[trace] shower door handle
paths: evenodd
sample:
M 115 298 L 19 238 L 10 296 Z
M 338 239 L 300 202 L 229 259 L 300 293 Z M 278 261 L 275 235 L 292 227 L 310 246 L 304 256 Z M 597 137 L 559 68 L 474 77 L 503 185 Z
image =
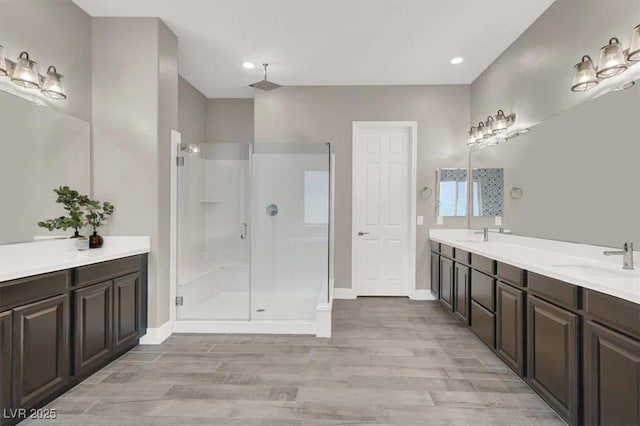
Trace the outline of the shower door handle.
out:
M 242 223 L 241 226 L 241 233 L 240 237 L 243 241 L 244 240 L 247 238 L 248 232 L 248 226 L 246 223 Z
M 364 235 L 371 234 L 368 232 L 364 232 L 360 231 L 359 233 L 358 231 L 358 236 L 362 236 Z

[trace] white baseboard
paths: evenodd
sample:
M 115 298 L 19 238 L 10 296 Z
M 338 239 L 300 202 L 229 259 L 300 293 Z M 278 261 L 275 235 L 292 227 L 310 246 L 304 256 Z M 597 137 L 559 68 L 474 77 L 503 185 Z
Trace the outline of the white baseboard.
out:
M 332 303 L 324 303 L 322 304 L 318 304 L 316 310 L 316 337 L 322 337 L 327 338 L 331 337 L 332 325 Z
M 140 344 L 153 345 L 161 344 L 164 341 L 172 334 L 173 330 L 173 323 L 170 321 L 168 321 L 161 326 L 156 328 L 147 328 L 147 332 L 140 340 Z
M 413 291 L 415 292 L 414 293 L 410 298 L 410 299 L 415 300 L 436 300 L 436 299 L 430 291 L 429 289 L 417 289 Z
M 352 288 L 341 288 L 335 287 L 333 290 L 333 299 L 356 299 L 357 296 L 355 292 Z
M 316 334 L 316 321 L 232 321 L 185 320 L 181 321 L 175 321 L 173 328 L 173 332 L 178 333 L 227 333 L 272 334 Z

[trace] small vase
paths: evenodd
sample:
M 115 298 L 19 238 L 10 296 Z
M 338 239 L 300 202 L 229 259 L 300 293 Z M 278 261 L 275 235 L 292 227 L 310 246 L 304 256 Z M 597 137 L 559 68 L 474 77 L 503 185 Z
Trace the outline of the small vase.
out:
M 103 237 L 97 234 L 97 231 L 94 231 L 92 235 L 89 238 L 89 247 L 93 249 L 94 248 L 101 248 L 103 245 Z

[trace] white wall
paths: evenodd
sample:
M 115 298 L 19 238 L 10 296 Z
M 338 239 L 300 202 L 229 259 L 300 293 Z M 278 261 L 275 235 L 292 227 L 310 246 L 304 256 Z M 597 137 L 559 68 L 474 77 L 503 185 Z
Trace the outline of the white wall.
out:
M 178 129 L 181 134 L 181 142 L 187 144 L 199 144 L 207 141 L 206 135 L 207 127 L 206 111 L 207 103 L 207 98 L 185 79 L 180 75 L 178 85 Z
M 330 142 L 336 155 L 335 177 L 336 181 L 335 198 L 335 287 L 351 287 L 351 188 L 352 170 L 351 165 L 352 121 L 418 121 L 418 169 L 417 188 L 435 187 L 435 170 L 439 167 L 466 167 L 468 163 L 468 150 L 465 144 L 469 120 L 470 88 L 466 86 L 345 86 L 341 87 L 287 87 L 269 92 L 255 91 L 255 142 Z M 429 264 L 427 243 L 429 227 L 436 226 L 435 207 L 435 196 L 423 201 L 417 196 L 417 214 L 425 217 L 425 226 L 417 226 L 417 288 L 429 288 Z M 445 227 L 466 227 L 466 218 L 445 218 Z
M 149 257 L 149 327 L 157 327 L 169 320 L 169 245 L 169 186 L 170 160 L 169 129 L 177 126 L 177 39 L 157 18 L 93 18 L 93 167 L 94 193 L 97 198 L 111 201 L 117 208 L 105 233 L 120 235 L 151 235 L 151 253 Z
M 73 2 L 66 0 L 0 0 L 0 42 L 4 47 L 6 57 L 15 61 L 21 51 L 27 51 L 32 59 L 38 62 L 40 73 L 44 75 L 49 65 L 54 65 L 60 73 L 64 75 L 64 83 L 68 98 L 63 101 L 52 100 L 40 94 L 40 99 L 55 109 L 86 121 L 91 121 L 92 77 L 92 65 L 91 61 L 92 47 L 91 17 Z

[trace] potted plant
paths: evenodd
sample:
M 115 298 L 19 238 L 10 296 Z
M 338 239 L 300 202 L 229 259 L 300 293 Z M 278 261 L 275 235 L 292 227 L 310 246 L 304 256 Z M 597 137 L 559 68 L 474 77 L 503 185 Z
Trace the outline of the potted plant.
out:
M 56 203 L 63 204 L 63 208 L 67 211 L 67 215 L 38 222 L 38 226 L 48 229 L 50 231 L 61 229 L 65 231 L 70 228 L 74 228 L 74 235 L 70 238 L 77 238 L 81 236 L 79 232 L 85 225 L 85 219 L 83 210 L 89 199 L 86 195 L 81 195 L 78 191 L 71 189 L 67 186 L 62 186 L 53 190 L 57 195 Z
M 103 237 L 97 233 L 98 228 L 106 223 L 107 219 L 114 211 L 114 206 L 108 202 L 101 203 L 98 201 L 88 199 L 85 206 L 86 210 L 85 216 L 86 221 L 92 229 L 93 233 L 89 238 L 89 248 L 100 248 L 103 244 Z

